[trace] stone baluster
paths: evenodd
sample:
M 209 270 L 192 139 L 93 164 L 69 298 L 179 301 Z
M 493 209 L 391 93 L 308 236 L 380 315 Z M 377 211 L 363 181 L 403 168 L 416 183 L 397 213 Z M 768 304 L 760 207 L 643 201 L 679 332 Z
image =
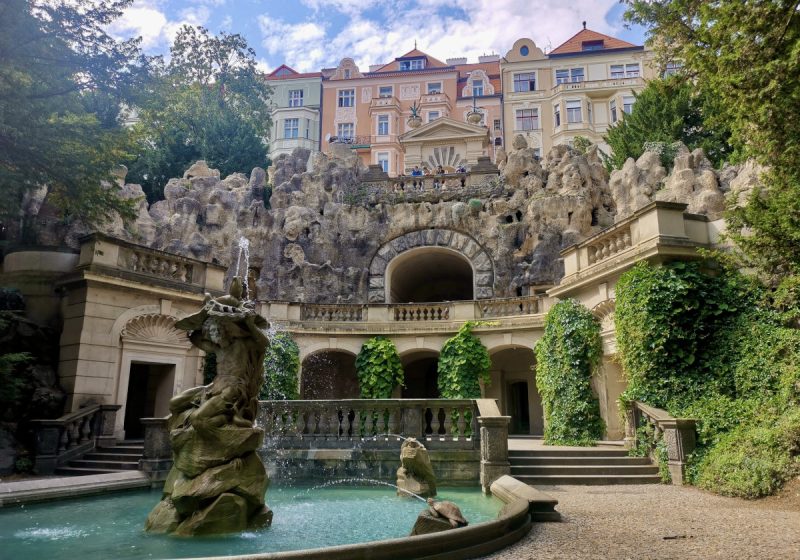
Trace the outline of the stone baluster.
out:
M 357 409 L 354 412 L 353 418 L 351 426 L 351 437 L 354 439 L 361 437 L 361 411 Z
M 453 415 L 454 409 L 450 408 L 443 408 L 444 414 L 444 434 L 441 435 L 444 437 L 453 437 Z
M 340 435 L 340 426 L 339 413 L 338 408 L 334 406 L 329 412 L 330 416 L 329 423 L 330 426 L 329 439 L 338 439 Z
M 374 415 L 372 410 L 366 408 L 365 412 L 364 431 L 364 437 L 368 438 L 374 436 L 373 431 Z
M 399 433 L 400 419 L 400 408 L 394 408 L 390 410 L 388 429 L 388 433 L 396 434 Z
M 461 408 L 458 410 L 457 429 L 457 435 L 462 438 L 466 437 L 466 416 L 468 409 L 466 408 Z
M 318 412 L 319 416 L 318 427 L 318 435 L 319 439 L 326 439 L 329 433 L 330 429 L 330 418 L 327 407 L 321 407 Z

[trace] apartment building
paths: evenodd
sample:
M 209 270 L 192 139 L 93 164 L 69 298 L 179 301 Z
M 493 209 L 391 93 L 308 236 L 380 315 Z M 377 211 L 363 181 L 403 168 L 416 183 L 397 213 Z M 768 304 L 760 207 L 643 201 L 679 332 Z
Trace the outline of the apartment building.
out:
M 554 145 L 571 143 L 576 136 L 582 136 L 599 145 L 602 150 L 610 151 L 602 139 L 609 127 L 621 119 L 624 113 L 630 112 L 635 99 L 633 93 L 643 90 L 646 80 L 656 77 L 652 54 L 639 46 L 587 29 L 584 22 L 584 28 L 561 45 L 546 54 L 528 38 L 518 39 L 500 63 L 504 97 L 503 101 L 504 141 L 507 146 L 518 133 L 525 136 L 529 145 L 543 155 Z
M 447 172 L 476 163 L 479 156 L 493 157 L 495 142 L 502 143 L 502 103 L 499 55 L 480 57 L 478 64 L 467 64 L 466 59 L 449 59 L 443 62 L 415 48 L 386 64 L 374 65 L 364 72 L 349 58 L 343 59 L 337 67 L 323 70 L 322 89 L 323 93 L 322 146 L 324 152 L 333 141 L 350 144 L 365 165 L 378 164 L 390 175 L 410 174 L 414 167 L 434 169 L 441 165 Z
M 281 65 L 264 78 L 273 90 L 271 98 L 273 106 L 271 111 L 272 125 L 269 142 L 269 157 L 272 161 L 281 154 L 288 154 L 298 147 L 306 148 L 317 152 L 320 148 L 321 87 L 322 77 L 321 72 L 307 73 L 300 73 L 285 65 Z

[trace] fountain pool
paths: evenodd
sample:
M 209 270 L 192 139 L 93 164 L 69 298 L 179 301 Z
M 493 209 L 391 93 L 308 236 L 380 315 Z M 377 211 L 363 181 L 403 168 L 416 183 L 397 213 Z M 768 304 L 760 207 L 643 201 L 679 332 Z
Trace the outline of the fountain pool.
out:
M 158 558 L 185 558 L 285 551 L 366 542 L 407 536 L 418 515 L 426 506 L 416 499 L 398 497 L 393 487 L 333 486 L 326 487 L 296 486 L 271 487 L 266 500 L 276 514 L 271 527 L 232 535 L 186 538 L 144 533 L 143 520 L 162 496 L 159 490 L 130 491 L 96 497 L 4 508 L 0 512 L 0 556 L 7 559 L 50 558 L 88 560 Z M 438 498 L 455 501 L 472 525 L 496 518 L 502 504 L 497 498 L 483 495 L 478 488 L 439 488 Z

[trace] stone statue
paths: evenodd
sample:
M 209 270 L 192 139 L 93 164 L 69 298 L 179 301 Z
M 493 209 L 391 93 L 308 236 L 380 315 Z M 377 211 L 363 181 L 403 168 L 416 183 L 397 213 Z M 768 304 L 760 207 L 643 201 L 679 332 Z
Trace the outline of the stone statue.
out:
M 434 517 L 440 517 L 446 519 L 453 528 L 463 527 L 468 525 L 468 521 L 463 516 L 458 506 L 454 503 L 450 501 L 435 501 L 431 498 L 427 498 L 430 514 Z
M 217 357 L 217 374 L 209 385 L 189 389 L 171 399 L 169 425 L 174 464 L 165 483 L 162 500 L 149 514 L 145 527 L 150 532 L 195 535 L 235 532 L 270 525 L 273 513 L 263 502 L 269 479 L 256 452 L 263 440 L 263 431 L 255 426 L 264 355 L 269 342 L 265 330 L 269 323 L 242 299 L 242 286 L 239 277 L 234 277 L 229 295 L 213 299 L 208 295 L 200 311 L 176 323 L 176 327 L 189 331 L 192 344 Z
M 427 449 L 416 438 L 408 438 L 402 443 L 400 452 L 401 465 L 397 472 L 398 495 L 409 495 L 401 490 L 405 490 L 424 497 L 436 495 L 436 482 Z

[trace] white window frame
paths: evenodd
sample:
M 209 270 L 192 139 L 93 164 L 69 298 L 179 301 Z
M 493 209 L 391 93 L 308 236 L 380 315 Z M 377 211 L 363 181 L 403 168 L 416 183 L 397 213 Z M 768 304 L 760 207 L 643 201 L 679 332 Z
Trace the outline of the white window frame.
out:
M 623 112 L 626 114 L 631 114 L 633 106 L 635 102 L 635 96 L 623 96 Z
M 555 105 L 554 103 L 554 123 L 555 127 L 557 127 L 561 126 L 561 122 L 560 103 L 556 103 Z
M 400 61 L 400 71 L 407 71 L 420 70 L 424 69 L 425 63 L 424 59 L 420 58 L 421 59 L 416 59 L 406 60 Z
M 304 98 L 304 90 L 300 89 L 295 90 L 289 90 L 288 95 L 289 107 L 303 107 Z
M 580 99 L 576 100 L 574 99 L 572 100 L 568 99 L 565 103 L 566 110 L 567 114 L 567 123 L 569 124 L 582 123 L 582 102 Z
M 494 119 L 493 122 L 493 130 L 497 131 L 501 131 L 502 129 L 502 124 L 501 119 Z
M 393 97 L 393 86 L 379 86 L 378 91 L 378 97 L 381 98 L 388 98 Z M 388 95 L 381 91 L 383 90 L 387 90 L 388 88 Z
M 376 155 L 376 163 L 381 166 L 384 172 L 388 173 L 390 168 L 390 156 L 389 152 L 378 152 Z
M 354 138 L 354 133 L 355 131 L 353 123 L 347 122 L 349 123 L 337 123 L 337 138 L 342 139 L 350 139 Z M 349 128 L 349 135 L 347 132 Z
M 472 82 L 472 94 L 476 97 L 484 95 L 484 88 L 483 79 L 473 79 Z
M 618 119 L 617 107 L 616 103 L 616 99 L 612 99 L 610 102 L 610 115 L 611 121 L 612 123 L 616 123 Z
M 625 74 L 625 64 L 612 64 L 609 69 L 609 73 L 610 79 L 620 79 L 624 78 Z
M 570 69 L 556 69 L 555 71 L 554 78 L 556 85 L 564 84 L 569 82 L 570 76 Z M 561 76 L 558 75 L 561 74 Z
M 641 74 L 640 65 L 638 62 L 636 63 L 625 64 L 625 77 L 630 78 L 639 77 Z
M 386 136 L 390 134 L 390 122 L 389 115 L 385 114 L 377 114 L 377 119 L 376 134 L 380 136 Z M 382 131 L 382 125 L 385 125 L 385 131 Z
M 570 83 L 579 83 L 585 81 L 585 69 L 582 67 L 575 67 L 570 69 Z M 578 76 L 577 72 L 581 72 Z
M 527 92 L 536 91 L 536 72 L 522 72 L 513 74 L 513 92 Z M 521 89 L 526 83 L 527 85 L 527 89 Z M 517 88 L 519 84 L 520 89 Z M 530 88 L 532 84 L 533 88 Z
M 539 128 L 539 115 L 538 108 L 521 108 L 515 110 L 515 130 L 527 131 L 538 130 Z
M 426 85 L 426 90 L 427 94 L 433 94 L 442 93 L 442 82 L 428 82 Z
M 284 120 L 284 139 L 295 139 L 299 138 L 299 118 L 288 118 Z
M 441 112 L 437 110 L 433 111 L 429 111 L 427 114 L 427 122 L 429 123 L 441 117 Z
M 355 89 L 342 89 L 338 90 L 337 97 L 337 107 L 355 107 Z

